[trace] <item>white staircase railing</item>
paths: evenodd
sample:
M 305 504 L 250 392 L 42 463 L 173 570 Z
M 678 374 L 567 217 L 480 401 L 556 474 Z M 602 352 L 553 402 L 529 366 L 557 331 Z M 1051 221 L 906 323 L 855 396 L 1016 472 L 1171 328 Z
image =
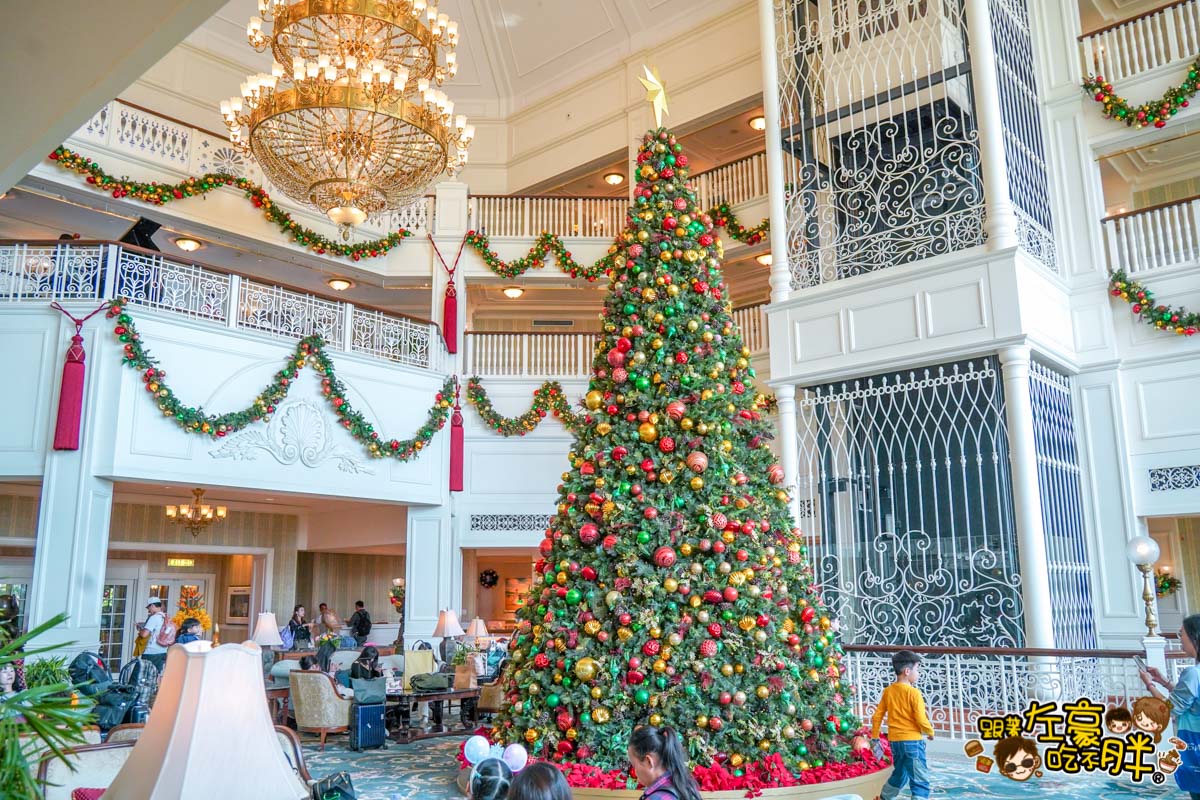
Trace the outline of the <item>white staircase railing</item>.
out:
M 1101 75 L 1107 80 L 1114 83 L 1180 60 L 1193 60 L 1200 51 L 1200 0 L 1177 0 L 1141 14 L 1078 36 L 1083 73 L 1091 75 Z
M 136 306 L 207 321 L 233 328 L 292 339 L 318 334 L 334 349 L 433 370 L 442 368 L 441 338 L 436 324 L 257 281 L 152 251 L 112 242 L 7 242 L 0 242 L 0 303 L 112 299 L 120 295 Z
M 1109 270 L 1114 271 L 1120 270 L 1133 275 L 1156 269 L 1200 263 L 1200 195 L 1112 216 L 1102 220 Z
M 758 153 L 692 176 L 690 180 L 701 208 L 707 210 L 718 203 L 722 202 L 734 205 L 765 196 L 768 191 L 765 153 Z
M 580 377 L 590 374 L 594 349 L 599 336 L 591 333 L 507 333 L 469 332 L 466 336 L 465 370 L 471 375 L 542 378 L 565 377 Z
M 469 202 L 472 228 L 492 236 L 536 237 L 545 231 L 564 237 L 573 236 L 612 239 L 623 229 L 629 202 L 627 198 L 585 197 L 552 197 L 474 195 Z
M 767 341 L 767 320 L 764 303 L 756 305 L 733 309 L 733 319 L 741 333 L 744 345 L 749 348 L 752 353 L 757 353 L 766 349 Z

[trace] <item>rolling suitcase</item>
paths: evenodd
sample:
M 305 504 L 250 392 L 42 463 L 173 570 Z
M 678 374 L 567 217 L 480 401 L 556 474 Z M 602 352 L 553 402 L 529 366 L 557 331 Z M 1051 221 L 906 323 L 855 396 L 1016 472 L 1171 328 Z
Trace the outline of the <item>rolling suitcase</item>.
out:
M 381 748 L 385 746 L 386 733 L 385 728 L 385 703 L 369 704 L 354 703 L 351 707 L 349 739 L 349 745 L 352 750 L 359 751 L 366 749 Z

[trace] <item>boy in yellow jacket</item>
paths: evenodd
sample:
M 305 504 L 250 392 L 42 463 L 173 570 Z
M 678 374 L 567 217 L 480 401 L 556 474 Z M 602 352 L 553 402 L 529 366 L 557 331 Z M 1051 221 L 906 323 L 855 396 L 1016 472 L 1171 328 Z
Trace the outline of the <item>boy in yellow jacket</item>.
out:
M 896 681 L 884 690 L 872 719 L 872 741 L 879 740 L 881 724 L 886 714 L 888 725 L 888 733 L 894 764 L 893 773 L 884 787 L 879 800 L 892 800 L 897 797 L 906 784 L 910 784 L 913 798 L 930 798 L 930 789 L 924 737 L 933 740 L 933 730 L 927 715 L 922 694 L 915 685 L 919 677 L 921 658 L 913 651 L 903 650 L 893 655 L 892 666 L 896 676 Z

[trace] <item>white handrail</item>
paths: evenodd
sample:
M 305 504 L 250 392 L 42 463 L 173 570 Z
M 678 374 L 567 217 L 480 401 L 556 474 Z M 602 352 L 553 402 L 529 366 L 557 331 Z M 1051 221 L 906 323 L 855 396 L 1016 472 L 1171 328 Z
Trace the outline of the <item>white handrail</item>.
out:
M 593 237 L 611 239 L 623 228 L 629 203 L 625 198 L 591 197 L 549 197 L 476 195 L 470 199 L 471 224 L 474 229 L 492 236 L 536 237 L 544 231 L 560 236 Z
M 218 271 L 190 261 L 107 242 L 72 243 L 22 242 L 0 245 L 0 302 L 47 302 L 52 300 L 109 299 L 123 296 L 133 305 L 212 322 L 225 327 L 296 339 L 319 333 L 331 348 L 432 370 L 441 368 L 442 341 L 435 324 L 340 302 Z
M 744 344 L 753 353 L 757 353 L 766 349 L 767 341 L 767 328 L 766 305 L 761 304 L 734 309 L 733 314 L 734 321 L 740 331 Z
M 1200 262 L 1200 197 L 1194 197 L 1186 200 L 1102 219 L 1108 266 L 1111 271 L 1121 271 L 1133 275 L 1153 270 Z
M 1079 36 L 1080 55 L 1083 72 L 1089 75 L 1101 75 L 1109 82 L 1117 82 L 1180 60 L 1192 60 L 1200 49 L 1200 0 L 1185 0 L 1168 4 L 1113 25 Z
M 564 377 L 579 377 L 591 373 L 592 357 L 599 334 L 589 333 L 567 334 L 513 333 L 491 333 L 469 332 L 466 337 L 466 351 L 465 368 L 469 374 L 494 376 L 543 378 Z
M 758 153 L 731 163 L 692 176 L 691 182 L 701 208 L 706 210 L 719 203 L 738 204 L 767 195 L 767 178 L 765 153 Z

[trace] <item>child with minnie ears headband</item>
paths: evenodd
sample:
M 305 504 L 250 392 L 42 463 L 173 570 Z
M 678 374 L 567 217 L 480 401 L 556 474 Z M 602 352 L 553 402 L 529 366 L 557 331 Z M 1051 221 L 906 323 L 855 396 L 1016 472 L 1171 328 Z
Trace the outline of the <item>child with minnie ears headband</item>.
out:
M 528 762 L 528 753 L 522 745 L 514 744 L 505 747 L 491 744 L 484 736 L 476 735 L 468 739 L 463 748 L 463 756 L 472 767 L 467 786 L 468 795 L 473 800 L 504 800 L 508 797 L 515 773 L 520 772 Z

